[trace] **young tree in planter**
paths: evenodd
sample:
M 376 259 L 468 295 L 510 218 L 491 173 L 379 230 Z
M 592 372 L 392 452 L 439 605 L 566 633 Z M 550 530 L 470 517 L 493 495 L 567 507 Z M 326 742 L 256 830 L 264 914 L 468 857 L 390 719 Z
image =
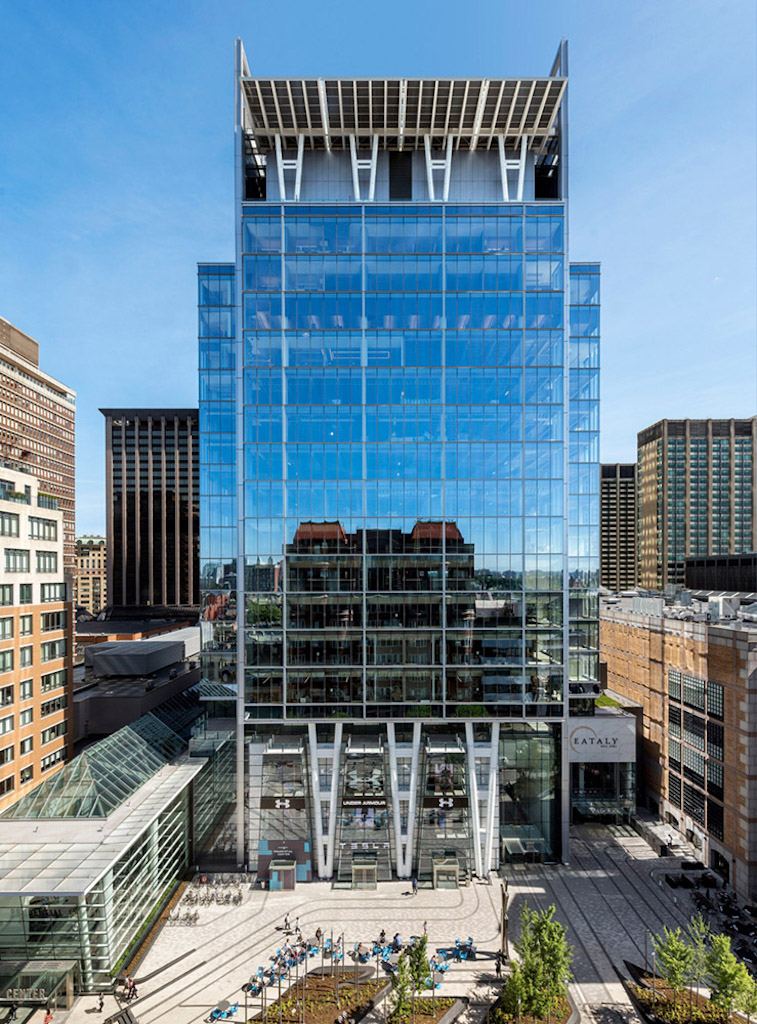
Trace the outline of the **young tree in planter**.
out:
M 413 1008 L 415 1008 L 415 999 L 417 991 L 423 988 L 429 973 L 429 966 L 427 954 L 427 937 L 424 935 L 415 939 L 408 952 L 413 1002 Z
M 565 996 L 570 976 L 570 965 L 572 952 L 566 941 L 564 927 L 553 919 L 555 908 L 551 906 L 543 912 L 531 911 L 528 905 L 524 904 L 521 920 L 521 934 L 515 945 L 519 956 L 519 963 L 513 965 L 504 993 L 505 1002 L 510 1012 L 514 1012 L 520 995 L 523 1013 L 547 1020 L 558 1001 Z
M 402 954 L 398 960 L 397 969 L 392 979 L 392 1009 L 391 1020 L 399 1021 L 406 1016 L 410 1007 L 411 987 L 411 974 L 407 955 Z
M 561 998 L 565 996 L 571 976 L 570 966 L 572 959 L 572 950 L 567 943 L 565 927 L 559 922 L 552 919 L 555 911 L 554 905 L 536 917 L 535 926 L 540 957 L 546 970 L 548 989 L 547 1020 Z
M 710 928 L 708 924 L 699 913 L 690 922 L 686 930 L 686 935 L 688 939 L 692 955 L 691 958 L 689 983 L 696 983 L 696 992 L 698 998 L 701 985 L 705 979 L 707 971 L 709 951 Z
M 671 930 L 664 926 L 662 935 L 652 935 L 652 941 L 655 949 L 658 967 L 660 975 L 669 985 L 673 993 L 673 1004 L 679 1001 L 684 989 L 692 974 L 693 951 L 681 934 L 681 928 Z
M 757 983 L 751 976 L 737 1003 L 737 1007 L 747 1018 L 747 1024 L 750 1024 L 751 1018 L 757 1014 Z
M 731 1012 L 747 991 L 751 978 L 744 964 L 740 962 L 731 949 L 730 937 L 722 935 L 714 935 L 711 940 L 708 961 L 707 978 L 711 992 L 711 1002 L 719 1010 L 723 1020 L 727 1021 Z

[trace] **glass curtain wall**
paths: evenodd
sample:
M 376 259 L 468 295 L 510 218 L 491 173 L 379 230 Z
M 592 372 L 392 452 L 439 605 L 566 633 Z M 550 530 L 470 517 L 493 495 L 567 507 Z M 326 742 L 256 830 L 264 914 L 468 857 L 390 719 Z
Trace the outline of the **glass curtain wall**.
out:
M 569 614 L 569 684 L 571 713 L 594 714 L 594 695 L 599 694 L 599 647 L 598 598 L 599 574 L 599 393 L 600 269 L 598 264 L 571 264 L 570 271 L 569 415 L 569 535 L 568 558 Z
M 566 274 L 562 204 L 501 205 L 244 206 L 243 249 L 245 652 L 247 713 L 263 719 L 558 716 L 562 715 L 564 634 L 564 346 Z M 204 526 L 204 580 L 221 582 L 233 527 Z M 597 443 L 595 425 L 576 441 L 575 463 L 589 472 L 575 484 L 575 496 L 598 492 L 597 472 L 587 465 Z M 574 568 L 576 590 L 583 596 L 591 587 L 597 555 L 580 540 Z M 596 639 L 584 630 L 576 641 L 576 673 L 595 678 Z M 207 478 L 233 479 L 219 451 Z M 227 392 L 220 383 L 214 401 L 223 406 Z M 583 400 L 595 402 L 596 380 Z

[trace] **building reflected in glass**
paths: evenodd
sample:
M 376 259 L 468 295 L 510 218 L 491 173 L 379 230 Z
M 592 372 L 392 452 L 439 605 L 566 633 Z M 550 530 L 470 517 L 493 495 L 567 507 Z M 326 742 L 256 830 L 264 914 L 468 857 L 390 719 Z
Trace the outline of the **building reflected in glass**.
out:
M 252 78 L 238 43 L 238 250 L 235 264 L 200 266 L 201 551 L 205 610 L 204 678 L 237 721 L 239 746 L 238 860 L 262 870 L 260 858 L 284 858 L 287 841 L 300 878 L 329 877 L 359 885 L 411 873 L 448 885 L 465 873 L 486 874 L 507 855 L 559 859 L 567 854 L 568 716 L 592 713 L 597 687 L 599 267 L 570 264 L 568 256 L 564 46 L 549 78 L 522 80 L 275 81 Z M 407 116 L 376 97 L 403 93 Z

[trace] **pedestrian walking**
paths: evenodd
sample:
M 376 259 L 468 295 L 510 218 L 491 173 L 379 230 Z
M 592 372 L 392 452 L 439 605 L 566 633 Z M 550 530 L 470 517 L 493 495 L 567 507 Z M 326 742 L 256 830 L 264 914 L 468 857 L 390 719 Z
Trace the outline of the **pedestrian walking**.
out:
M 98 1005 L 97 1009 L 99 1013 L 102 1013 L 104 1008 L 104 994 L 100 991 L 98 998 Z
M 413 896 L 417 895 L 418 889 L 418 881 L 415 875 L 412 880 L 412 890 Z
M 424 920 L 423 925 L 423 934 L 425 938 L 428 934 L 427 929 L 427 920 Z
M 295 919 L 294 929 L 297 933 L 298 932 L 300 931 L 299 924 L 299 917 L 298 915 Z
M 138 998 L 138 994 L 137 985 L 133 981 L 129 996 L 129 1002 Z
M 13 1002 L 10 1007 L 9 1012 L 7 1019 L 8 1022 L 15 1021 L 17 1017 L 18 1006 L 18 1002 Z
M 316 929 L 315 936 L 317 945 L 320 946 L 323 934 L 320 926 Z
M 499 951 L 496 956 L 495 967 L 495 971 L 497 979 L 501 979 L 502 973 L 502 955 Z
M 51 1008 L 48 1006 L 44 1020 L 44 1024 L 51 1024 L 53 1014 Z
M 285 932 L 288 932 L 290 928 L 290 919 L 288 911 L 284 918 L 283 928 Z

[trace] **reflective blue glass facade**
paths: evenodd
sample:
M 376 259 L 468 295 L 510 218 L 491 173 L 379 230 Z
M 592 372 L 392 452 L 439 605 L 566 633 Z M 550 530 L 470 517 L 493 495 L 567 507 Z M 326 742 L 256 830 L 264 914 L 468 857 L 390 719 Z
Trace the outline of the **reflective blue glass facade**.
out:
M 241 52 L 238 140 L 238 217 L 236 264 L 200 266 L 202 558 L 205 610 L 204 673 L 222 712 L 235 717 L 248 783 L 239 791 L 239 862 L 267 863 L 280 839 L 300 850 L 302 875 L 349 879 L 357 852 L 377 858 L 378 876 L 433 875 L 440 850 L 453 848 L 461 871 L 483 873 L 513 851 L 554 860 L 566 855 L 569 714 L 591 714 L 597 686 L 599 267 L 569 262 L 563 108 L 555 115 L 560 131 L 519 142 L 494 135 L 478 150 L 470 137 L 460 151 L 437 137 L 416 140 L 406 155 L 396 137 L 281 134 L 271 135 L 273 83 L 252 83 Z M 305 103 L 319 95 L 320 84 L 301 83 Z M 325 84 L 326 110 L 344 88 Z M 536 106 L 547 110 L 551 84 Z

